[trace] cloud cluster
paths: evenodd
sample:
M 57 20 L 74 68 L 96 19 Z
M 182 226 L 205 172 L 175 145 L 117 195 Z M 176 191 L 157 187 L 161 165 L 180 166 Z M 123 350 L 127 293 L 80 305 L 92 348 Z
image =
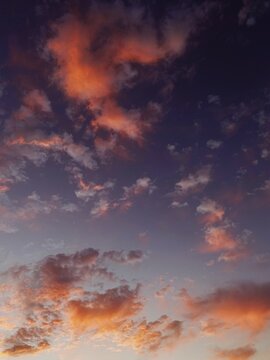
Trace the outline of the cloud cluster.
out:
M 64 156 L 68 162 L 75 163 L 87 169 L 94 169 L 97 165 L 92 152 L 88 147 L 81 143 L 76 143 L 71 134 L 65 133 L 60 135 L 52 131 L 53 124 L 51 103 L 44 92 L 38 89 L 33 89 L 24 93 L 21 100 L 21 105 L 11 113 L 9 118 L 4 121 L 3 128 L 3 133 L 0 142 L 1 159 L 0 166 L 0 192 L 8 192 L 13 184 L 26 181 L 28 178 L 25 170 L 28 164 L 32 164 L 36 166 L 41 166 L 50 158 L 60 161 Z
M 86 335 L 90 340 L 96 338 L 102 339 L 109 338 L 119 346 L 125 346 L 140 352 L 154 352 L 161 349 L 175 346 L 180 340 L 182 332 L 181 322 L 177 320 L 172 320 L 166 315 L 162 315 L 158 320 L 149 322 L 143 317 L 138 318 L 144 307 L 144 299 L 140 293 L 141 284 L 132 285 L 125 279 L 121 279 L 105 265 L 108 261 L 127 265 L 140 262 L 145 255 L 139 250 L 125 251 L 113 251 L 102 252 L 95 249 L 89 248 L 72 254 L 59 254 L 47 257 L 31 265 L 16 266 L 1 274 L 1 288 L 6 290 L 0 296 L 0 310 L 5 312 L 14 321 L 8 332 L 3 331 L 1 344 L 2 354 L 11 356 L 31 354 L 49 349 L 52 345 L 57 346 L 59 340 L 73 341 L 77 338 Z
M 236 262 L 245 258 L 249 255 L 249 251 L 247 247 L 246 239 L 234 235 L 233 228 L 233 224 L 229 220 L 225 218 L 225 209 L 215 201 L 207 198 L 205 198 L 197 207 L 197 212 L 202 215 L 200 219 L 204 226 L 204 243 L 201 247 L 200 251 L 206 253 L 220 253 L 217 261 L 232 262 Z

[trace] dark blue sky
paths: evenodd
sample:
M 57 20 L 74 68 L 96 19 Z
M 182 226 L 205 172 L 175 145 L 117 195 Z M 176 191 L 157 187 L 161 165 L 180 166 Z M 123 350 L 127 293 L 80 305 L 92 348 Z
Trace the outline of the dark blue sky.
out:
M 14 0 L 0 3 L 0 250 L 1 283 L 0 308 L 1 356 L 6 359 L 19 355 L 24 359 L 86 359 L 90 356 L 101 359 L 145 359 L 154 355 L 161 359 L 187 359 L 269 360 L 270 285 L 269 280 L 270 249 L 269 242 L 270 179 L 269 167 L 270 153 L 270 53 L 268 42 L 270 31 L 270 2 L 250 0 L 234 1 L 100 1 Z

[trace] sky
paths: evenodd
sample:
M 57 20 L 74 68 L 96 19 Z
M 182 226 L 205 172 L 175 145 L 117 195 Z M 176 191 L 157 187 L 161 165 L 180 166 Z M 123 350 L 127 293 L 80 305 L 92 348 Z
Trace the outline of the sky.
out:
M 117 0 L 11 0 L 0 3 L 0 315 L 0 359 L 75 360 L 99 359 L 104 360 L 188 359 L 197 360 L 269 360 L 270 310 L 270 249 L 269 238 L 270 190 L 270 49 L 268 44 L 270 31 L 270 1 L 258 0 L 151 0 L 147 1 Z

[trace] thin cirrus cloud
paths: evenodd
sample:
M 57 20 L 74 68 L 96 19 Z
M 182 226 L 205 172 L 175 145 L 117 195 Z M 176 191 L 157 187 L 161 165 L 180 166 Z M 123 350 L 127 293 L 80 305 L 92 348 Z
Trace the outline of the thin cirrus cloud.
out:
M 1 274 L 1 289 L 5 289 L 1 296 L 1 311 L 5 313 L 6 328 L 10 331 L 3 333 L 1 342 L 2 354 L 11 356 L 28 355 L 57 347 L 58 341 L 67 341 L 67 337 L 71 340 L 86 335 L 90 341 L 96 338 L 103 339 L 110 338 L 117 346 L 128 347 L 139 352 L 152 352 L 173 347 L 180 342 L 182 334 L 182 322 L 178 320 L 172 320 L 166 315 L 162 315 L 155 321 L 147 321 L 142 314 L 146 302 L 141 294 L 141 284 L 133 285 L 126 280 L 118 277 L 116 273 L 111 271 L 106 264 L 108 260 L 116 264 L 128 266 L 137 263 L 143 259 L 144 255 L 140 250 L 126 251 L 109 251 L 103 253 L 99 250 L 90 248 L 71 254 L 59 254 L 47 257 L 31 265 L 16 266 Z

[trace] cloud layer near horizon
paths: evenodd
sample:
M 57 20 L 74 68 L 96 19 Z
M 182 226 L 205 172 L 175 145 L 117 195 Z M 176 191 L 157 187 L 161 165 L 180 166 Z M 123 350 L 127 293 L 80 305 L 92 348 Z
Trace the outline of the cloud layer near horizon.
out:
M 30 354 L 50 349 L 52 345 L 57 348 L 57 342 L 67 337 L 72 338 L 88 335 L 94 342 L 94 338 L 110 338 L 118 346 L 127 346 L 139 352 L 154 352 L 161 349 L 174 347 L 181 340 L 182 330 L 182 323 L 178 320 L 172 320 L 166 315 L 162 315 L 155 321 L 147 321 L 142 313 L 146 302 L 140 292 L 141 285 L 129 283 L 126 279 L 119 278 L 114 271 L 109 270 L 109 263 L 126 266 L 131 266 L 143 260 L 144 254 L 140 251 L 108 251 L 103 253 L 98 250 L 90 248 L 69 255 L 61 254 L 47 257 L 34 264 L 14 267 L 1 274 L 1 284 L 0 311 L 4 314 L 0 326 L 2 333 L 1 345 L 3 354 L 12 356 Z

